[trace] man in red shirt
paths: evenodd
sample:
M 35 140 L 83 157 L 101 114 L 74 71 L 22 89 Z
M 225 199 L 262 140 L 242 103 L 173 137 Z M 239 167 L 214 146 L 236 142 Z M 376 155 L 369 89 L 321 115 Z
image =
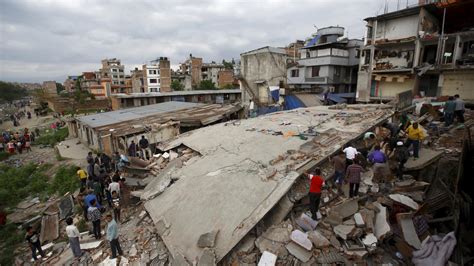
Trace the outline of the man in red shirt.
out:
M 321 196 L 321 191 L 322 187 L 324 184 L 324 180 L 321 176 L 321 170 L 317 167 L 312 174 L 307 174 L 310 180 L 309 198 L 310 202 L 310 210 L 312 215 L 312 219 L 317 220 L 317 214 L 320 202 Z

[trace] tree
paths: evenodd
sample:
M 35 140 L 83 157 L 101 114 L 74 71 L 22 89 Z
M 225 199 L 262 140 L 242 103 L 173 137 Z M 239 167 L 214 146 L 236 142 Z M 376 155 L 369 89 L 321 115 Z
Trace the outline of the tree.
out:
M 197 90 L 213 90 L 217 89 L 214 83 L 210 80 L 202 80 L 197 88 Z
M 173 91 L 183 91 L 184 89 L 184 85 L 180 82 L 178 80 L 174 80 L 172 81 L 170 86 Z
M 237 87 L 233 84 L 227 84 L 223 86 L 222 89 L 226 89 L 226 90 L 230 89 L 234 89 Z
M 28 94 L 26 89 L 16 84 L 0 81 L 0 102 L 3 101 L 9 102 L 20 99 L 24 97 Z
M 222 63 L 226 69 L 233 69 L 234 66 L 233 63 L 225 61 L 224 59 L 222 62 Z
M 60 92 L 63 91 L 65 90 L 65 87 L 60 83 L 56 83 L 56 89 L 58 94 L 62 93 Z
M 81 85 L 82 81 L 82 76 L 81 76 L 77 77 L 77 78 L 75 82 L 75 90 L 77 91 L 81 91 L 82 89 Z

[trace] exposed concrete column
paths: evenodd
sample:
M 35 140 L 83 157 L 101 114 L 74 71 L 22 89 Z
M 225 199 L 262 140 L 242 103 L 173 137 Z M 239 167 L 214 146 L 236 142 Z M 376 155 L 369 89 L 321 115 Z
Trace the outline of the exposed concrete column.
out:
M 454 47 L 453 56 L 453 60 L 452 65 L 453 69 L 456 65 L 456 61 L 461 57 L 462 51 L 461 41 L 461 37 L 460 35 L 456 35 L 456 39 Z

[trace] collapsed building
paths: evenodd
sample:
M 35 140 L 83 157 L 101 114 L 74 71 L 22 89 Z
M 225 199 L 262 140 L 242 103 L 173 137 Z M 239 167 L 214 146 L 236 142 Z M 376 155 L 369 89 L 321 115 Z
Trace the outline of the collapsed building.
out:
M 473 55 L 474 39 L 472 12 L 474 5 L 472 1 L 420 1 L 419 5 L 365 19 L 367 23 L 367 32 L 365 42 L 361 49 L 360 65 L 358 74 L 357 97 L 359 101 L 367 102 L 374 99 L 391 100 L 398 93 L 408 90 L 416 94 L 433 97 L 459 94 L 461 98 L 470 101 L 474 100 L 472 88 L 474 84 L 474 59 Z
M 109 155 L 116 151 L 125 154 L 127 153 L 127 148 L 132 141 L 138 142 L 141 136 L 145 136 L 153 147 L 156 143 L 167 140 L 181 133 L 197 128 L 226 120 L 238 118 L 241 107 L 239 104 L 203 104 L 183 102 L 166 102 L 157 104 L 114 111 L 78 117 L 72 119 L 67 122 L 70 136 L 77 137 L 84 143 L 93 149 L 101 151 Z

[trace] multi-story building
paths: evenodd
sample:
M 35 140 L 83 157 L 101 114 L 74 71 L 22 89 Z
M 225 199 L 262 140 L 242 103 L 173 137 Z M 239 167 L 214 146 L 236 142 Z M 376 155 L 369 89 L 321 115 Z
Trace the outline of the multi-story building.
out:
M 472 14 L 474 7 L 474 2 L 468 1 L 452 0 L 454 1 L 422 1 L 416 6 L 364 19 L 367 23 L 367 33 L 360 61 L 357 100 L 366 102 L 374 99 L 387 100 L 394 99 L 399 93 L 411 90 L 414 95 L 437 96 L 458 94 L 466 100 L 474 100 L 474 35 L 474 22 Z
M 268 46 L 249 51 L 241 54 L 241 69 L 239 78 L 242 95 L 242 102 L 247 108 L 251 99 L 258 107 L 262 107 L 277 103 L 272 97 L 270 93 L 270 89 L 285 88 L 287 79 L 287 53 L 285 49 Z
M 167 57 L 161 57 L 158 59 L 153 61 L 149 64 L 142 65 L 143 77 L 143 82 L 144 92 L 167 92 L 171 91 L 171 73 L 170 62 Z
M 55 95 L 57 94 L 57 90 L 56 81 L 44 81 L 42 85 L 42 87 L 48 95 Z
M 289 66 L 287 71 L 288 81 L 288 87 L 291 89 L 315 89 L 321 92 L 329 91 L 339 93 L 352 92 L 356 92 L 357 76 L 357 71 L 359 63 L 359 58 L 358 50 L 363 40 L 343 38 L 344 32 L 344 27 L 326 27 L 320 29 L 311 37 L 307 39 L 305 46 L 299 49 L 299 59 L 294 60 L 293 58 L 298 58 L 297 55 L 289 56 Z
M 71 92 L 75 90 L 76 82 L 79 77 L 80 76 L 68 76 L 68 78 L 64 81 L 63 86 L 64 86 L 66 91 Z
M 145 83 L 143 75 L 143 70 L 136 68 L 133 70 L 131 70 L 131 77 L 132 89 L 132 93 L 144 93 L 145 91 L 144 83 Z
M 125 89 L 125 82 L 124 65 L 122 65 L 120 59 L 113 58 L 111 59 L 103 59 L 101 62 L 103 67 L 99 70 L 100 72 L 100 79 L 110 79 L 110 85 L 112 93 L 122 93 L 126 92 Z
M 107 96 L 107 92 L 99 77 L 100 73 L 98 71 L 96 72 L 83 72 L 81 78 L 80 76 L 81 89 L 84 91 L 88 91 L 96 97 L 103 97 Z
M 180 72 L 185 75 L 190 77 L 190 82 L 186 82 L 182 85 L 185 85 L 185 90 L 190 90 L 195 87 L 199 86 L 200 83 L 202 79 L 202 68 L 203 62 L 202 58 L 193 57 L 191 53 L 189 57 L 184 63 L 180 64 Z M 188 83 L 190 83 L 191 87 L 188 86 Z
M 207 63 L 203 63 L 202 58 L 192 57 L 194 56 L 190 55 L 189 59 L 180 65 L 180 69 L 179 73 L 174 73 L 173 80 L 177 80 L 183 84 L 185 90 L 191 90 L 197 88 L 202 80 L 208 80 L 212 81 L 217 88 L 223 88 L 229 85 L 234 84 L 234 73 L 231 69 L 227 69 L 223 64 L 219 64 L 215 62 Z

